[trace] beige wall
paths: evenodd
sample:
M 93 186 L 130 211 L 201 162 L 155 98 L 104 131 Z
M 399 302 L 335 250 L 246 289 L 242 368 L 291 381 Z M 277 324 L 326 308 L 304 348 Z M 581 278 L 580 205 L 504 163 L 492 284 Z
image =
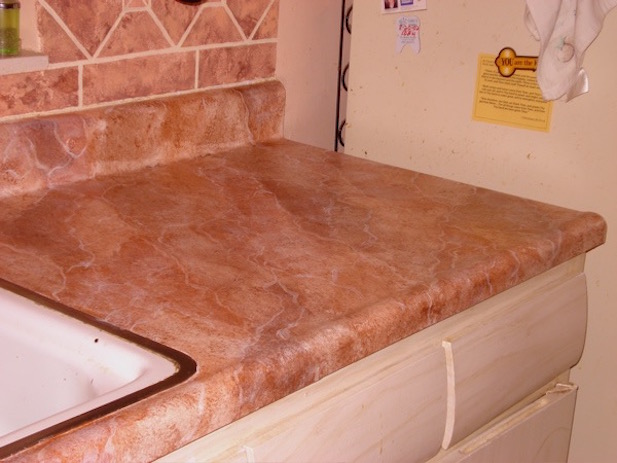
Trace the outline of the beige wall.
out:
M 280 0 L 279 19 L 279 40 L 277 52 L 277 67 L 276 74 L 286 88 L 287 96 L 285 119 L 285 138 L 333 150 L 336 130 L 336 104 L 338 84 L 338 71 L 341 6 L 339 1 L 325 0 L 300 1 L 296 0 Z
M 422 22 L 421 30 L 422 52 L 416 56 L 410 48 L 395 54 L 395 15 L 380 15 L 378 0 L 358 0 L 354 3 L 350 87 L 346 152 L 351 154 L 568 207 L 602 213 L 609 225 L 609 243 L 590 253 L 587 260 L 590 307 L 587 342 L 582 360 L 571 377 L 580 387 L 570 462 L 582 463 L 617 462 L 617 367 L 617 309 L 617 245 L 611 238 L 617 219 L 617 89 L 615 85 L 617 41 L 617 10 L 608 15 L 603 32 L 587 53 L 585 66 L 590 77 L 591 92 L 568 103 L 555 103 L 551 131 L 546 133 L 473 122 L 471 116 L 478 53 L 498 53 L 503 46 L 511 46 L 520 54 L 537 54 L 538 44 L 530 36 L 523 23 L 524 1 L 461 0 L 431 1 L 427 11 L 416 13 Z

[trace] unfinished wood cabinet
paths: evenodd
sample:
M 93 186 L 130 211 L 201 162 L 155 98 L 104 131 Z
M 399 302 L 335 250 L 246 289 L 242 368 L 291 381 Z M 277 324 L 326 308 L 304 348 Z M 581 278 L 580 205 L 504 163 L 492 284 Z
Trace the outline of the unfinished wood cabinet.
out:
M 298 415 L 282 420 L 266 433 L 246 441 L 244 450 L 252 452 L 254 462 L 325 462 L 329 461 L 388 462 L 422 462 L 439 451 L 445 418 L 445 377 L 443 373 L 443 356 L 434 348 L 428 352 L 412 355 L 394 371 L 390 371 L 373 380 L 367 378 L 370 384 L 359 385 L 356 389 L 305 410 Z
M 423 462 L 438 452 L 441 446 L 446 414 L 446 378 L 445 359 L 438 341 L 426 338 L 420 341 L 407 339 L 362 360 L 360 369 L 355 365 L 345 368 L 222 429 L 160 460 L 162 462 L 174 462 L 191 460 L 217 462 L 305 462 L 328 461 L 389 462 Z
M 568 449 L 576 387 L 555 384 L 567 378 L 568 371 L 579 359 L 584 342 L 586 315 L 586 289 L 581 256 L 378 352 L 194 442 L 159 460 L 163 462 L 191 461 L 210 462 L 303 462 L 326 461 L 349 462 L 438 462 L 541 461 L 544 454 L 563 462 Z M 528 459 L 527 449 L 540 459 Z
M 494 311 L 483 319 L 481 324 L 471 324 L 446 337 L 443 343 L 447 361 L 448 379 L 448 411 L 444 445 L 444 449 L 458 442 L 534 391 L 538 389 L 578 362 L 583 350 L 586 326 L 586 285 L 584 275 L 579 275 L 517 306 L 514 311 L 509 307 Z

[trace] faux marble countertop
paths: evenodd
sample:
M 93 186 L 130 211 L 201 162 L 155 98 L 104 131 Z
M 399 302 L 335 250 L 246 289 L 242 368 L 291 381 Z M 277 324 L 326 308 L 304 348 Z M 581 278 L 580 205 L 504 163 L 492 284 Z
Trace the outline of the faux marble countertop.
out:
M 197 362 L 197 373 L 186 382 L 5 459 L 8 461 L 150 461 L 380 349 L 597 246 L 605 241 L 606 225 L 599 215 L 568 210 L 314 148 L 280 139 L 122 174 L 91 179 L 0 200 L 0 276 L 86 313 L 186 353 Z

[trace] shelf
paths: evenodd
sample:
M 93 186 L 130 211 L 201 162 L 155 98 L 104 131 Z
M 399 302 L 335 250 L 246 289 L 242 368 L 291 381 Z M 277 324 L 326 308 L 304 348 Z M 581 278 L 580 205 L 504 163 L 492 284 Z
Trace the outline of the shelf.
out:
M 47 69 L 49 62 L 48 56 L 35 52 L 27 50 L 22 50 L 20 55 L 14 56 L 8 56 L 0 57 L 0 75 L 5 75 L 26 72 L 40 71 Z

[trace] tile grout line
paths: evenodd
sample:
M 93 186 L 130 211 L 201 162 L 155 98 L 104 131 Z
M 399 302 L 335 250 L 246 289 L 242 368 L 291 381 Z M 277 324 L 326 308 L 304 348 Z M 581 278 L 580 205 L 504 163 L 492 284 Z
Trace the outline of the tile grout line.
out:
M 229 42 L 218 44 L 211 44 L 177 48 L 177 47 L 144 51 L 121 55 L 117 55 L 106 57 L 99 57 L 88 60 L 69 61 L 61 63 L 50 63 L 48 69 L 58 69 L 70 67 L 82 64 L 87 65 L 103 64 L 108 63 L 140 58 L 144 58 L 156 56 L 214 49 L 245 47 L 249 47 L 267 44 L 277 44 L 277 38 L 269 38 L 267 39 L 252 40 L 247 42 Z

